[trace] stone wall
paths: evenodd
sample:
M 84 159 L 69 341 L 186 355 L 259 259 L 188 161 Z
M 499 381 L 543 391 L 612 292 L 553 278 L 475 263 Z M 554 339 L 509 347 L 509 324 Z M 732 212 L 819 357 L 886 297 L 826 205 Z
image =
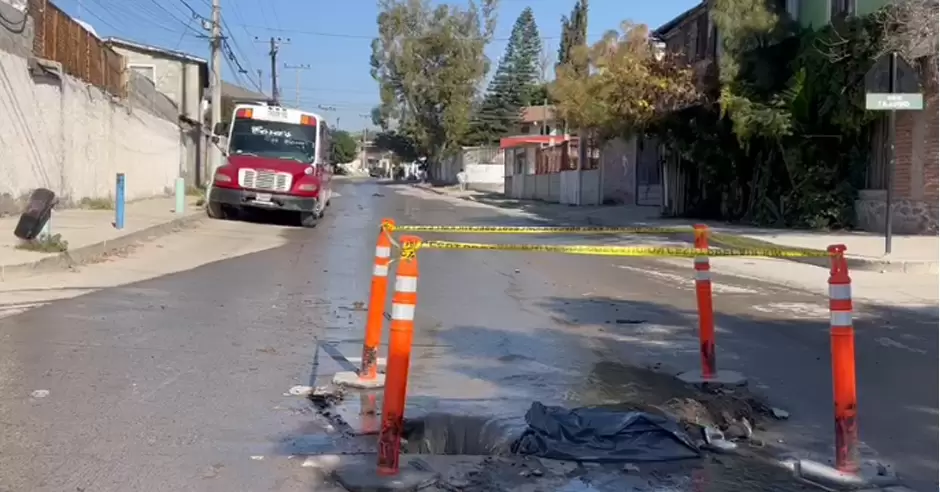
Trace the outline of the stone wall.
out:
M 892 210 L 892 232 L 899 234 L 938 234 L 938 204 L 936 200 L 932 201 L 904 199 L 893 199 Z M 863 190 L 855 204 L 857 222 L 860 229 L 873 232 L 883 231 L 885 227 L 885 213 L 886 207 L 885 192 L 881 190 Z

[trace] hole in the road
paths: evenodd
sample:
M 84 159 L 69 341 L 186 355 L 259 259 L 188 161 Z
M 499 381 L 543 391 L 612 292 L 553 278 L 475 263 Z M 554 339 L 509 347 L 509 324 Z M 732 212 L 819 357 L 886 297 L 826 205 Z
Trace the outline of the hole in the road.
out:
M 403 436 L 406 442 L 403 442 L 402 451 L 411 454 L 490 456 L 512 454 L 511 447 L 525 427 L 525 422 L 520 419 L 504 419 L 488 417 L 434 413 L 419 419 L 406 421 Z

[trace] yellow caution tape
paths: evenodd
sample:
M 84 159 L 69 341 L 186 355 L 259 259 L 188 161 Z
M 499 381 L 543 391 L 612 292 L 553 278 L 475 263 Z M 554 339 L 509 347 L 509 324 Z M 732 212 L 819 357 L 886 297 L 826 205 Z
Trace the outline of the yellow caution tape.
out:
M 453 225 L 443 226 L 419 225 L 393 225 L 389 224 L 384 226 L 386 230 L 394 232 L 416 232 L 449 233 L 498 234 L 664 234 L 687 233 L 694 231 L 692 227 L 659 228 L 655 227 L 569 227 L 535 226 L 526 227 L 518 226 L 457 226 Z
M 693 248 L 659 247 L 600 246 L 580 245 L 544 245 L 522 244 L 495 244 L 460 242 L 444 241 L 425 241 L 420 244 L 420 248 L 451 250 L 527 251 L 606 256 L 653 257 L 674 257 L 689 258 L 699 256 L 722 257 L 738 256 L 776 258 L 829 257 L 829 253 L 812 251 L 775 249 L 717 249 L 701 250 Z

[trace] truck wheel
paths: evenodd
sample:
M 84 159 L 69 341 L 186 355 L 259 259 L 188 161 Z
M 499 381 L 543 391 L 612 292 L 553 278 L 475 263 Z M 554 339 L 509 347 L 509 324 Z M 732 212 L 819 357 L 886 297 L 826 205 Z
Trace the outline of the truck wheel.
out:
M 318 214 L 314 212 L 301 212 L 300 215 L 300 223 L 302 227 L 309 228 L 314 228 L 317 224 L 318 218 Z
M 217 219 L 225 220 L 230 218 L 232 214 L 223 204 L 219 203 L 208 202 L 206 208 L 207 214 L 210 218 Z

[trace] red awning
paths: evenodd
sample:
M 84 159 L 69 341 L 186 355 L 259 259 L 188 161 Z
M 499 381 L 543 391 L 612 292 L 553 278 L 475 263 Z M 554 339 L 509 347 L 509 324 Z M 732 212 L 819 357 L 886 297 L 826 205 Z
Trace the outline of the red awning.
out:
M 570 135 L 521 135 L 502 138 L 500 141 L 500 149 L 506 149 L 534 145 L 555 145 L 563 143 L 571 139 Z

